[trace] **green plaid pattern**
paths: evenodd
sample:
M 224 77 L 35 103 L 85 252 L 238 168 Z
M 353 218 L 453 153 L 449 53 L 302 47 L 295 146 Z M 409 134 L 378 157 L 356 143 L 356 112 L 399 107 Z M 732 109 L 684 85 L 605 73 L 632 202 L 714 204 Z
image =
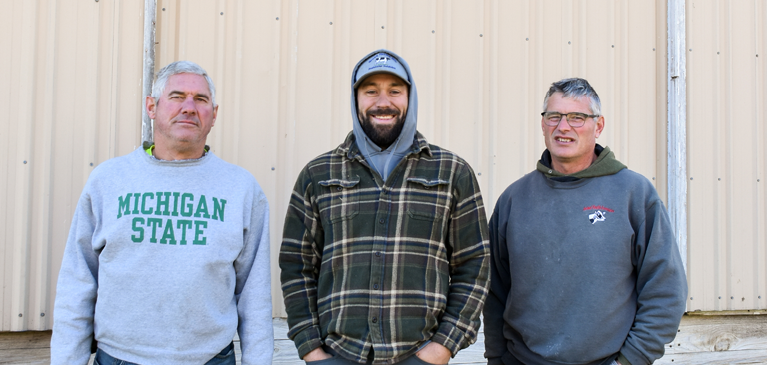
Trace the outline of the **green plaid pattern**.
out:
M 350 132 L 344 143 L 334 150 L 312 160 L 301 172 L 294 187 L 286 217 L 279 260 L 283 294 L 288 316 L 289 337 L 295 341 L 300 357 L 324 343 L 346 358 L 365 363 L 372 348 L 376 364 L 391 364 L 415 353 L 419 345 L 428 340 L 444 345 L 454 353 L 474 342 L 480 325 L 479 318 L 489 285 L 489 251 L 486 215 L 478 183 L 470 166 L 454 153 L 429 144 L 419 132 L 410 153 L 392 172 L 386 185 L 371 169 L 359 151 Z

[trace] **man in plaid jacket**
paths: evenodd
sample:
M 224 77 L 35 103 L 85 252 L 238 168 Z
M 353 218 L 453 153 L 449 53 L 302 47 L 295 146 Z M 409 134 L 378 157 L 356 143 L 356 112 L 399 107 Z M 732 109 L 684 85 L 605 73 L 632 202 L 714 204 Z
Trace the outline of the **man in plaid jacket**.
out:
M 417 111 L 416 87 L 408 65 L 402 58 L 387 50 L 379 50 L 366 55 L 352 71 L 351 103 L 353 130 L 337 148 L 310 161 L 300 173 L 290 199 L 279 258 L 283 294 L 288 315 L 289 337 L 295 342 L 300 357 L 309 364 L 446 364 L 452 356 L 475 341 L 480 324 L 479 319 L 489 283 L 489 254 L 486 216 L 478 183 L 470 166 L 456 154 L 428 143 L 416 129 Z

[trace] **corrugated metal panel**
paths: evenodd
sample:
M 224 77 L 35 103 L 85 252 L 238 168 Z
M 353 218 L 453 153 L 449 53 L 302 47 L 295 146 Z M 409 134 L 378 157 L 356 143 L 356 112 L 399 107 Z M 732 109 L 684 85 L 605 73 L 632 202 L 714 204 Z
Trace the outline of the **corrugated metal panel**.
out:
M 207 69 L 216 83 L 220 114 L 208 142 L 218 155 L 253 172 L 271 202 L 272 276 L 275 315 L 284 315 L 277 262 L 283 219 L 296 175 L 309 159 L 336 146 L 351 129 L 349 103 L 351 69 L 360 57 L 377 48 L 388 47 L 409 60 L 419 89 L 419 130 L 432 142 L 464 156 L 478 173 L 489 214 L 499 194 L 513 181 L 532 170 L 544 147 L 539 116 L 543 95 L 552 81 L 576 75 L 590 80 L 601 96 L 608 126 L 598 142 L 610 146 L 629 167 L 658 182 L 665 181 L 665 2 L 593 1 L 445 1 L 365 0 L 202 1 L 160 0 L 157 7 L 157 68 L 177 59 L 191 59 Z M 6 153 L 1 157 L 9 177 L 1 181 L 3 238 L 0 275 L 2 330 L 49 329 L 52 304 L 63 249 L 75 204 L 93 164 L 130 152 L 140 141 L 143 3 L 102 0 L 98 2 L 10 2 L 8 20 L 0 46 L 11 51 L 0 56 L 4 71 L 0 89 L 6 92 L 0 139 Z
M 732 1 L 687 1 L 688 158 L 689 236 L 688 257 L 688 279 L 690 286 L 689 310 L 735 310 L 767 308 L 767 244 L 765 238 L 765 195 L 765 165 L 767 132 L 764 118 L 766 110 L 765 64 L 767 7 L 763 1 L 744 2 Z
M 431 142 L 459 153 L 476 169 L 490 213 L 499 194 L 512 182 L 533 169 L 544 147 L 539 116 L 543 97 L 550 83 L 565 77 L 578 76 L 588 78 L 601 95 L 608 127 L 599 142 L 610 146 L 621 160 L 650 179 L 665 176 L 664 154 L 665 112 L 665 3 L 614 1 L 404 1 L 295 0 L 275 2 L 217 1 L 159 1 L 157 67 L 182 58 L 198 62 L 211 73 L 219 91 L 220 114 L 208 143 L 222 158 L 248 168 L 265 188 L 271 205 L 274 315 L 283 315 L 277 257 L 288 198 L 298 172 L 309 159 L 338 145 L 351 129 L 349 100 L 351 69 L 360 57 L 377 48 L 387 47 L 403 56 L 410 64 L 419 90 L 419 129 Z
M 131 151 L 140 139 L 140 101 L 143 4 L 130 1 L 5 1 L 6 15 L 0 39 L 2 74 L 0 89 L 6 96 L 0 100 L 0 140 L 3 177 L 0 182 L 0 228 L 2 232 L 0 282 L 2 286 L 0 297 L 1 331 L 42 330 L 51 328 L 51 314 L 56 281 L 72 214 L 81 190 L 93 166 L 107 159 Z

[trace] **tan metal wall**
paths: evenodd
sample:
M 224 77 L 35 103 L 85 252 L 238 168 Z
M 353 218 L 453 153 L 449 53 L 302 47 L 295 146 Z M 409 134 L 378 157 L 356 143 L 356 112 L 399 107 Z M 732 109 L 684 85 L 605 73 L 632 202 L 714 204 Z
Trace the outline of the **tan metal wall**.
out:
M 688 252 L 689 310 L 735 310 L 767 308 L 767 241 L 765 236 L 767 184 L 765 173 L 767 132 L 765 121 L 767 87 L 765 83 L 767 48 L 767 3 L 763 1 L 687 1 L 687 50 L 688 109 L 687 114 L 689 239 Z
M 207 69 L 216 83 L 220 108 L 219 119 L 208 141 L 216 154 L 251 171 L 266 191 L 271 204 L 272 286 L 275 315 L 284 315 L 276 262 L 287 201 L 297 173 L 310 158 L 335 147 L 351 129 L 349 103 L 350 71 L 359 58 L 376 48 L 387 47 L 409 60 L 419 90 L 419 130 L 432 142 L 461 154 L 476 169 L 490 214 L 497 197 L 509 184 L 532 169 L 544 148 L 539 115 L 544 93 L 552 81 L 576 75 L 590 80 L 602 98 L 607 124 L 599 143 L 610 146 L 621 160 L 651 180 L 665 195 L 666 42 L 664 1 L 581 1 L 297 0 L 249 1 L 157 0 L 157 68 L 177 59 L 191 59 Z M 93 164 L 130 152 L 140 142 L 140 125 L 143 3 L 123 0 L 64 0 L 36 1 L 2 0 L 9 14 L 0 43 L 2 48 L 0 89 L 5 93 L 0 109 L 8 111 L 0 116 L 0 161 L 5 179 L 0 178 L 2 237 L 0 260 L 2 330 L 49 329 L 56 280 L 74 206 Z M 754 246 L 765 243 L 761 236 L 751 238 Z M 742 280 L 754 280 L 756 273 L 742 276 Z
M 665 3 L 610 1 L 365 1 L 337 0 L 245 1 L 158 1 L 157 67 L 178 59 L 195 60 L 210 72 L 219 89 L 220 113 L 209 143 L 217 154 L 250 170 L 263 186 L 271 204 L 274 315 L 284 315 L 278 277 L 277 255 L 288 198 L 298 172 L 309 159 L 336 146 L 351 129 L 349 100 L 351 69 L 361 56 L 377 48 L 389 48 L 409 61 L 419 90 L 419 130 L 433 143 L 455 151 L 468 160 L 477 172 L 489 211 L 507 185 L 532 169 L 544 148 L 539 117 L 543 96 L 550 83 L 564 77 L 579 76 L 589 79 L 602 97 L 608 127 L 599 142 L 613 147 L 621 161 L 658 183 L 665 173 L 664 155 L 665 75 Z
M 0 314 L 2 331 L 40 330 L 50 329 L 55 286 L 72 214 L 81 190 L 93 166 L 111 157 L 130 152 L 140 142 L 140 102 L 143 4 L 135 1 L 21 1 L 3 0 L 0 6 L 5 12 L 0 31 L 0 92 L 4 93 L 0 100 L 0 194 Z

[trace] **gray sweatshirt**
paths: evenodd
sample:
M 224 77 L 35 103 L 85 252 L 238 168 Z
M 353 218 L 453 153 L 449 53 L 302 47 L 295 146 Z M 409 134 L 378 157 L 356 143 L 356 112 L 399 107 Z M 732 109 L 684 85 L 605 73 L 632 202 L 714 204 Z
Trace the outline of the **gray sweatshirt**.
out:
M 58 280 L 51 351 L 51 364 L 86 364 L 89 360 L 91 339 L 94 334 L 100 348 L 116 358 L 140 364 L 202 364 L 211 359 L 233 340 L 235 331 L 239 331 L 243 364 L 270 364 L 273 350 L 270 285 L 268 205 L 264 194 L 252 175 L 240 167 L 227 163 L 210 153 L 198 160 L 159 161 L 138 148 L 133 153 L 106 161 L 92 172 L 79 200 L 71 227 Z
M 491 364 L 513 363 L 511 356 L 526 364 L 606 364 L 620 354 L 634 365 L 649 364 L 664 354 L 664 344 L 673 339 L 685 307 L 686 279 L 678 249 L 666 210 L 651 183 L 641 175 L 624 168 L 607 148 L 603 151 L 598 146 L 599 159 L 577 177 L 558 174 L 547 166 L 545 153 L 539 168 L 512 184 L 499 198 L 490 222 L 491 264 L 491 290 L 485 303 L 484 314 L 486 356 Z

